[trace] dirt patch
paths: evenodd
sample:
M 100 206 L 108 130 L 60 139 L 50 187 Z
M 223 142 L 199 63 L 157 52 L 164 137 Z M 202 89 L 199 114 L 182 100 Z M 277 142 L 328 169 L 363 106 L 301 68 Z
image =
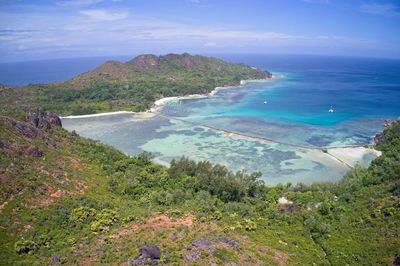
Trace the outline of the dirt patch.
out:
M 80 181 L 76 181 L 74 184 L 74 189 L 72 190 L 60 189 L 56 189 L 49 185 L 49 184 L 45 183 L 46 189 L 47 190 L 46 195 L 47 197 L 43 199 L 39 199 L 36 204 L 29 206 L 31 208 L 35 208 L 39 206 L 46 207 L 47 207 L 51 204 L 57 199 L 63 196 L 64 195 L 74 195 L 83 194 L 88 187 L 84 183 Z
M 193 225 L 193 220 L 194 218 L 192 214 L 190 214 L 182 218 L 177 219 L 173 219 L 168 216 L 164 214 L 161 214 L 148 219 L 145 224 L 134 224 L 128 228 L 120 230 L 117 234 L 112 236 L 114 238 L 121 238 L 121 237 L 129 235 L 139 230 L 143 229 L 150 228 L 155 230 L 161 228 L 170 228 L 178 226 L 185 226 L 191 228 Z
M 0 213 L 4 207 L 12 200 L 14 196 L 12 194 L 7 200 L 0 205 Z
M 278 265 L 282 266 L 286 265 L 287 257 L 287 255 L 282 252 L 274 250 L 275 255 L 274 256 L 274 260 L 275 260 L 280 264 Z

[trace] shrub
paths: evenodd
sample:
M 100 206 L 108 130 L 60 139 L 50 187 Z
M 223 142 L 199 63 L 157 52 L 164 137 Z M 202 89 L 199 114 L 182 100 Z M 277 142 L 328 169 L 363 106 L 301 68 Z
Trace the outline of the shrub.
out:
M 30 240 L 20 239 L 22 240 L 17 241 L 14 246 L 15 250 L 18 254 L 27 253 L 31 253 L 35 251 L 37 247 L 36 243 Z
M 77 223 L 82 222 L 86 220 L 91 217 L 94 217 L 96 213 L 95 209 L 90 208 L 86 207 L 80 207 L 72 210 L 70 217 L 70 221 L 73 223 Z
M 100 213 L 96 214 L 96 220 L 92 222 L 90 226 L 92 231 L 98 232 L 101 231 L 107 232 L 109 231 L 109 227 L 115 223 L 119 218 L 118 214 L 115 210 L 107 209 L 103 209 Z
M 250 219 L 245 219 L 244 222 L 244 227 L 246 231 L 255 231 L 257 228 L 257 226 L 255 222 Z

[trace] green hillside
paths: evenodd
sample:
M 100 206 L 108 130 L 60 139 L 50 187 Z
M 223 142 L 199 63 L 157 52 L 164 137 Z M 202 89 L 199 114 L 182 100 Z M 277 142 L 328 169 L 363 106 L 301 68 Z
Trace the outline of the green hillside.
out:
M 0 86 L 0 114 L 13 116 L 22 115 L 29 110 L 41 109 L 45 111 L 54 111 L 61 115 L 75 115 L 122 110 L 135 111 L 143 111 L 149 109 L 155 100 L 165 97 L 211 92 L 216 86 L 238 85 L 241 79 L 262 79 L 271 77 L 271 73 L 240 64 L 232 64 L 216 58 L 200 56 L 193 56 L 186 53 L 181 55 L 169 54 L 164 56 L 146 55 L 139 56 L 125 63 L 114 61 L 109 61 L 91 71 L 81 74 L 70 80 L 62 83 L 56 83 L 33 85 L 17 88 L 10 88 L 6 86 Z
M 148 261 L 154 265 L 209 265 L 213 263 L 224 265 L 390 265 L 400 250 L 400 202 L 399 198 L 400 148 L 400 123 L 394 123 L 385 130 L 383 140 L 376 146 L 384 153 L 367 169 L 353 169 L 339 184 L 327 183 L 309 185 L 282 185 L 268 187 L 258 180 L 259 174 L 231 173 L 225 167 L 205 162 L 194 162 L 184 158 L 179 161 L 173 161 L 169 169 L 151 162 L 149 153 L 130 158 L 115 149 L 95 141 L 82 138 L 59 127 L 55 115 L 31 114 L 27 123 L 4 117 L 0 117 L 0 188 L 1 192 L 0 239 L 0 265 L 86 265 L 99 264 L 126 265 L 139 262 L 139 248 L 145 245 L 155 245 L 161 250 L 161 258 Z

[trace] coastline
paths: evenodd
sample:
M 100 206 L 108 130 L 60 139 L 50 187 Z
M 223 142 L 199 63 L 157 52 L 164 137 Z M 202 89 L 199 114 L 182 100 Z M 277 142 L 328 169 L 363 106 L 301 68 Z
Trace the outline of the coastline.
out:
M 278 74 L 280 75 L 273 74 L 271 78 L 267 79 L 263 79 L 241 80 L 238 85 L 225 86 L 219 87 L 214 88 L 210 93 L 206 94 L 191 94 L 182 96 L 178 96 L 166 97 L 156 100 L 151 108 L 147 110 L 142 112 L 124 111 L 120 111 L 100 113 L 82 115 L 78 115 L 60 116 L 61 119 L 65 119 L 86 118 L 104 116 L 110 115 L 125 114 L 130 114 L 142 116 L 142 118 L 149 118 L 154 116 L 159 110 L 169 102 L 180 100 L 200 99 L 212 97 L 220 90 L 240 88 L 244 87 L 244 85 L 251 82 L 268 83 L 273 81 L 277 81 L 277 80 L 284 75 Z M 154 115 L 149 115 L 153 113 Z
M 96 114 L 78 115 L 72 115 L 66 116 L 64 117 L 60 116 L 61 119 L 65 119 L 82 118 L 86 118 L 102 116 L 112 115 L 119 114 L 134 114 L 137 112 L 125 111 L 117 111 L 113 112 L 97 113 Z
M 370 159 L 371 158 L 373 157 L 377 158 L 378 157 L 382 154 L 382 152 L 373 148 L 368 147 L 368 148 L 361 146 L 357 147 L 351 147 L 335 148 L 327 149 L 327 153 L 332 156 L 339 159 L 344 163 L 349 166 L 354 167 L 357 165 L 365 166 L 366 164 L 370 164 Z M 371 157 L 370 158 L 364 158 L 367 156 Z
M 143 112 L 120 111 L 83 115 L 73 115 L 62 117 L 60 119 L 74 119 L 95 117 L 122 114 L 132 114 L 135 118 L 144 119 L 149 119 L 157 115 L 158 112 L 168 103 L 180 100 L 202 99 L 214 97 L 220 90 L 243 88 L 248 83 L 252 83 L 256 82 L 261 83 L 268 83 L 275 82 L 284 77 L 281 73 L 275 73 L 271 78 L 267 79 L 243 80 L 237 85 L 217 87 L 209 93 L 205 94 L 193 94 L 181 96 L 166 97 L 156 100 L 151 108 Z M 350 168 L 352 168 L 358 164 L 363 166 L 370 163 L 370 157 L 380 157 L 381 152 L 372 148 L 366 148 L 361 145 L 360 146 L 350 147 L 346 147 L 328 148 L 326 155 L 319 154 L 314 156 L 322 157 L 321 156 L 325 157 L 328 155 L 327 159 L 336 161 L 340 164 L 345 165 Z M 226 137 L 239 137 L 235 134 L 230 134 Z
M 235 89 L 244 87 L 247 83 L 251 83 L 255 82 L 262 83 L 267 83 L 275 81 L 276 81 L 283 75 L 276 76 L 276 74 L 272 74 L 272 77 L 268 79 L 259 79 L 245 80 L 241 80 L 238 85 L 222 86 L 214 88 L 210 93 L 204 94 L 192 94 L 183 96 L 179 96 L 165 97 L 155 101 L 150 109 L 145 112 L 151 112 L 155 113 L 157 112 L 164 106 L 169 102 L 172 102 L 178 100 L 182 100 L 199 99 L 208 98 L 212 97 L 220 91 L 222 90 L 231 89 Z

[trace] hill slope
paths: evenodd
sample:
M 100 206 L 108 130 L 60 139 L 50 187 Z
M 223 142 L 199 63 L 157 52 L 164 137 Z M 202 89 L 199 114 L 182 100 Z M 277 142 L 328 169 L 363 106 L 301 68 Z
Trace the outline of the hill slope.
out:
M 149 108 L 154 101 L 163 97 L 211 92 L 216 86 L 235 85 L 239 84 L 240 80 L 249 79 L 263 79 L 271 77 L 271 73 L 252 68 L 248 66 L 229 63 L 219 59 L 201 56 L 193 56 L 186 53 L 181 55 L 173 54 L 163 56 L 147 55 L 141 55 L 125 63 L 114 61 L 109 61 L 91 71 L 79 75 L 67 82 L 25 86 L 20 88 L 14 88 L 0 87 L 0 104 L 4 108 L 0 109 L 1 114 L 14 116 L 31 110 L 40 108 L 46 111 L 53 111 L 63 115 L 74 114 L 83 114 L 121 110 L 143 111 Z
M 31 114 L 25 122 L 5 117 L 0 117 L 0 213 L 0 265 L 31 264 L 46 264 L 89 265 L 96 264 L 127 265 L 148 261 L 170 265 L 208 265 L 212 264 L 267 265 L 389 265 L 399 253 L 400 217 L 399 184 L 400 157 L 400 123 L 394 123 L 386 129 L 377 146 L 384 154 L 374 161 L 369 169 L 354 169 L 339 184 L 287 185 L 268 187 L 258 180 L 258 174 L 231 173 L 223 167 L 206 162 L 197 163 L 183 158 L 179 161 L 173 161 L 169 169 L 151 162 L 148 154 L 129 157 L 111 147 L 71 134 L 59 127 L 59 122 L 53 114 Z M 161 258 L 147 258 L 143 254 L 150 251 L 153 255 L 160 249 Z M 277 200 L 284 195 L 288 200 Z

